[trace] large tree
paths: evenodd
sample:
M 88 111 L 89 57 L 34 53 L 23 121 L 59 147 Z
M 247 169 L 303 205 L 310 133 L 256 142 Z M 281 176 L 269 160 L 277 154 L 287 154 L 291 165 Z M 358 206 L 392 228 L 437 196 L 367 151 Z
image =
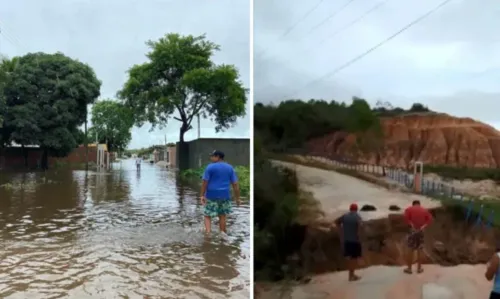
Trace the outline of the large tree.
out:
M 142 64 L 133 66 L 129 71 L 129 78 L 118 95 L 134 111 L 136 124 L 140 126 L 146 122 L 150 122 L 154 126 L 165 126 L 170 117 L 180 122 L 179 137 L 180 142 L 184 144 L 184 134 L 192 128 L 192 121 L 197 115 L 213 120 L 216 132 L 229 128 L 235 123 L 237 118 L 245 115 L 245 105 L 247 101 L 247 93 L 240 80 L 238 70 L 233 65 L 217 65 L 211 60 L 214 53 L 219 50 L 219 46 L 209 41 L 203 36 L 182 36 L 178 34 L 168 34 L 156 41 L 148 41 L 147 44 L 151 50 L 147 55 L 148 61 Z
M 94 104 L 92 108 L 92 115 L 91 117 L 92 127 L 89 131 L 89 140 L 95 140 L 96 136 L 97 136 L 99 142 L 104 142 L 107 144 L 109 151 L 124 151 L 131 139 L 131 129 L 134 123 L 133 114 L 131 110 L 119 102 L 111 100 L 102 100 Z
M 43 149 L 42 168 L 48 169 L 48 154 L 59 156 L 64 156 L 70 153 L 77 145 L 74 131 L 86 121 L 86 107 L 95 101 L 100 94 L 101 83 L 97 78 L 92 68 L 85 64 L 70 58 L 62 54 L 29 53 L 19 59 L 4 88 L 4 95 L 8 109 L 5 118 L 4 124 L 11 132 L 11 139 L 15 142 L 22 145 L 38 145 Z
M 17 57 L 10 59 L 6 57 L 0 57 L 0 148 L 9 143 L 10 139 L 10 131 L 4 126 L 4 122 L 7 111 L 6 99 L 4 93 L 4 89 L 9 79 L 17 65 L 19 60 Z

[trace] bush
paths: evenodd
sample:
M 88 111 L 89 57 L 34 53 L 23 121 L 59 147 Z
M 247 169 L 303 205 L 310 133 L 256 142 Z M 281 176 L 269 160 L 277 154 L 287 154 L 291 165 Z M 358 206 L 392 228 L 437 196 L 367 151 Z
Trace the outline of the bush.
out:
M 423 169 L 425 173 L 434 173 L 446 178 L 461 180 L 470 179 L 475 181 L 484 180 L 488 179 L 496 181 L 500 181 L 500 169 L 496 168 L 475 168 L 459 167 L 443 165 L 424 165 Z
M 250 171 L 249 167 L 237 166 L 234 168 L 237 174 L 240 188 L 241 196 L 249 196 L 250 188 Z M 185 170 L 180 173 L 182 178 L 188 179 L 192 179 L 201 180 L 205 169 L 206 165 L 199 168 L 193 169 L 189 169 Z
M 295 222 L 298 217 L 299 205 L 299 187 L 296 175 L 294 171 L 288 169 L 276 167 L 262 157 L 255 157 L 254 180 L 254 222 L 255 226 L 254 231 L 254 267 L 257 278 L 276 280 L 284 278 L 286 274 L 282 266 L 286 265 L 287 257 L 299 249 L 303 239 L 303 233 L 300 233 L 301 227 Z

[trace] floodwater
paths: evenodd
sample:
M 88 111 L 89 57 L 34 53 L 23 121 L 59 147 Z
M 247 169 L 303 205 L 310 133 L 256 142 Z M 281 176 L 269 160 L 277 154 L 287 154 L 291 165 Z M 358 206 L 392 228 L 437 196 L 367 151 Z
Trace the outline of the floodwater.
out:
M 0 173 L 0 267 L 0 298 L 180 298 L 249 298 L 250 260 L 250 233 L 249 206 L 234 207 L 234 212 L 228 219 L 228 235 L 215 233 L 207 237 L 203 231 L 202 207 L 198 202 L 198 191 L 178 182 L 174 172 L 149 164 L 143 164 L 140 172 L 136 171 L 134 161 L 126 160 L 114 165 L 112 170 L 97 172 L 51 170 L 46 173 Z M 219 227 L 214 222 L 214 229 Z

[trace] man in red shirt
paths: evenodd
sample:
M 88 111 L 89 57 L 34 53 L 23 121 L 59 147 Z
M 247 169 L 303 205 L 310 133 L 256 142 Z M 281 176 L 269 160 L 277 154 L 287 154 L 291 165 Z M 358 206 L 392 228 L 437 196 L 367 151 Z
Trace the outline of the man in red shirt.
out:
M 403 271 L 408 274 L 412 274 L 413 255 L 416 250 L 417 254 L 417 272 L 422 274 L 423 270 L 422 265 L 422 261 L 424 238 L 424 230 L 432 221 L 432 217 L 431 213 L 420 205 L 420 201 L 415 200 L 410 207 L 406 209 L 404 214 L 406 222 L 410 225 L 411 229 L 407 239 L 407 244 L 409 249 L 407 256 L 407 268 Z

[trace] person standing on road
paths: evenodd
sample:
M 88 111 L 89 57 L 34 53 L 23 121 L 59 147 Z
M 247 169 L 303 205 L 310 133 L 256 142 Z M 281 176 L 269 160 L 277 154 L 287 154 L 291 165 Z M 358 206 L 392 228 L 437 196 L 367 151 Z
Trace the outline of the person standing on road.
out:
M 140 170 L 142 161 L 141 157 L 138 156 L 136 159 L 136 166 L 137 170 Z
M 423 273 L 422 262 L 423 255 L 424 235 L 424 231 L 427 226 L 431 223 L 433 218 L 431 214 L 428 210 L 421 206 L 420 201 L 414 200 L 412 205 L 405 210 L 404 216 L 406 221 L 410 227 L 410 231 L 407 237 L 407 244 L 408 248 L 407 259 L 407 268 L 403 271 L 408 274 L 412 274 L 412 268 L 414 252 L 417 251 L 417 273 Z
M 357 204 L 354 203 L 350 205 L 349 212 L 340 217 L 335 221 L 336 225 L 340 228 L 339 233 L 340 240 L 343 247 L 343 253 L 347 260 L 348 276 L 348 281 L 356 281 L 360 279 L 360 276 L 355 275 L 355 271 L 358 266 L 358 261 L 362 255 L 362 246 L 360 240 L 360 234 L 362 226 L 362 219 L 359 214 Z
M 201 202 L 204 206 L 204 216 L 205 228 L 207 233 L 211 232 L 211 220 L 215 217 L 219 217 L 219 223 L 220 231 L 226 233 L 226 216 L 232 212 L 231 195 L 230 188 L 233 187 L 234 195 L 237 205 L 240 205 L 240 193 L 237 176 L 233 167 L 224 161 L 225 154 L 222 151 L 214 150 L 210 155 L 212 163 L 208 165 L 204 172 L 201 190 Z
M 493 288 L 490 294 L 489 299 L 500 299 L 500 247 L 498 243 L 497 246 L 496 253 L 492 255 L 487 265 L 487 269 L 485 274 L 486 280 L 490 281 L 494 280 L 493 284 Z

